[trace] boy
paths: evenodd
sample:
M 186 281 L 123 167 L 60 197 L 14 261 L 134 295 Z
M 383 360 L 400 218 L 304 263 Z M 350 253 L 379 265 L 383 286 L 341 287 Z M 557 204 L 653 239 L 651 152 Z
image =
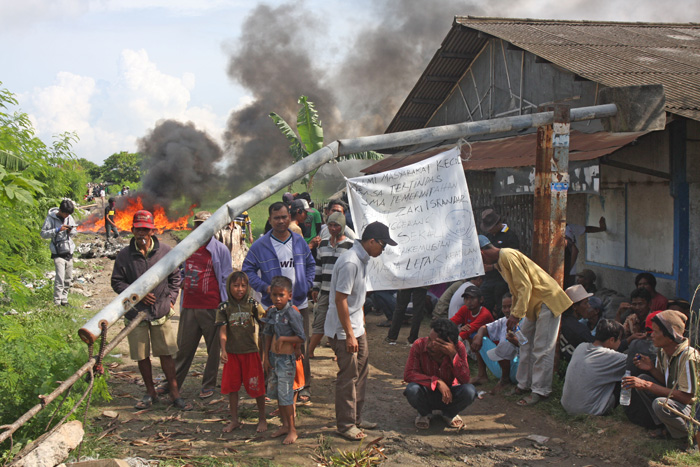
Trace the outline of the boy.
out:
M 481 327 L 493 321 L 493 317 L 490 311 L 481 305 L 483 301 L 481 292 L 479 288 L 475 286 L 468 286 L 462 296 L 464 299 L 464 306 L 450 320 L 460 328 L 460 332 L 459 336 L 463 341 L 471 343 L 477 332 Z M 476 380 L 472 381 L 473 386 L 479 385 L 488 382 L 485 362 L 478 352 L 476 358 L 478 365 L 478 374 Z
M 292 283 L 289 278 L 282 276 L 274 276 L 270 284 L 270 298 L 273 304 L 268 313 L 264 330 L 265 340 L 265 353 L 263 359 L 263 366 L 269 374 L 268 389 L 269 395 L 277 397 L 282 422 L 283 426 L 271 436 L 277 437 L 287 434 L 282 444 L 293 444 L 298 437 L 294 422 L 294 398 L 293 387 L 296 370 L 296 362 L 295 347 L 302 344 L 306 338 L 303 327 L 303 319 L 300 313 L 289 303 L 292 297 Z
M 511 384 L 511 375 L 517 367 L 517 362 L 513 362 L 518 353 L 519 342 L 512 331 L 507 331 L 506 324 L 512 308 L 512 295 L 508 292 L 503 296 L 501 310 L 505 316 L 480 328 L 473 339 L 471 347 L 474 352 L 479 352 L 485 363 L 497 377 L 500 372 L 500 380 L 490 392 L 492 394 L 498 394 Z M 512 361 L 516 366 L 512 368 Z M 487 337 L 486 343 L 482 340 Z M 486 347 L 482 348 L 485 343 Z

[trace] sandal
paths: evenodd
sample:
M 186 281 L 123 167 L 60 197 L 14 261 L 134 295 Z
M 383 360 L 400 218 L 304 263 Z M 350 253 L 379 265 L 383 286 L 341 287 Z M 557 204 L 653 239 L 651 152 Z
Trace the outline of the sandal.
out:
M 460 428 L 465 425 L 463 421 L 459 415 L 455 415 L 455 416 L 451 418 L 443 415 L 442 417 L 446 424 L 451 428 Z
M 545 399 L 547 398 L 545 397 L 533 392 L 529 395 L 521 399 L 517 402 L 517 405 L 522 406 L 531 406 L 537 404 L 540 400 Z
M 140 401 L 135 404 L 134 408 L 138 410 L 150 409 L 152 407 L 153 403 L 157 402 L 157 398 L 154 399 L 151 395 L 147 394 L 142 397 L 141 401 Z
M 367 429 L 371 430 L 376 428 L 379 425 L 375 422 L 362 421 L 356 424 L 357 427 L 363 429 Z
M 504 395 L 509 396 L 521 395 L 525 394 L 529 391 L 528 390 L 522 389 L 520 388 L 516 385 L 504 394 Z
M 303 388 L 299 393 L 297 400 L 297 404 L 300 405 L 304 406 L 308 406 L 312 405 L 310 392 L 307 388 Z
M 342 432 L 336 429 L 336 433 L 348 440 L 355 441 L 360 441 L 366 437 L 367 435 L 355 426 L 354 426 L 349 429 Z
M 415 428 L 426 430 L 424 429 L 429 429 L 430 425 L 430 415 L 422 416 L 418 415 L 415 420 L 413 424 L 417 427 Z
M 214 394 L 214 389 L 208 388 L 210 389 L 202 389 L 200 392 L 198 397 L 201 399 L 205 399 L 213 396 Z
M 649 438 L 654 439 L 669 439 L 670 437 L 668 431 L 664 428 L 656 428 L 658 429 L 654 429 L 650 430 L 648 434 Z
M 192 404 L 187 402 L 181 397 L 178 398 L 172 401 L 172 406 L 173 406 L 178 409 L 184 411 L 189 411 L 193 410 L 193 406 Z

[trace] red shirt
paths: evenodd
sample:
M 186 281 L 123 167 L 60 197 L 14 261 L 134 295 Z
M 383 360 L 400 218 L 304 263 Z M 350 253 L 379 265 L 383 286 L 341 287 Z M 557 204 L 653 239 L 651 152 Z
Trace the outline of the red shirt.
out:
M 206 249 L 206 245 L 203 245 L 186 260 L 184 268 L 183 295 L 182 308 L 210 309 L 217 309 L 220 303 L 221 298 L 219 286 L 213 266 L 211 253 Z
M 452 386 L 469 383 L 470 379 L 470 372 L 467 357 L 466 350 L 462 342 L 458 342 L 456 346 L 457 353 L 451 361 L 446 355 L 441 362 L 437 362 L 430 357 L 427 350 L 428 341 L 428 337 L 424 337 L 416 340 L 411 347 L 409 357 L 406 364 L 403 378 L 406 383 L 416 383 L 430 388 L 435 391 L 439 379 Z
M 667 309 L 668 305 L 668 299 L 661 294 L 657 292 L 655 296 L 652 299 L 650 306 L 650 311 L 663 311 Z
M 468 337 L 479 330 L 483 326 L 494 321 L 493 317 L 489 310 L 482 306 L 476 316 L 473 316 L 471 312 L 468 309 L 466 305 L 463 305 L 458 311 L 450 320 L 457 325 L 461 329 L 462 325 L 469 324 L 471 327 L 470 331 L 466 331 L 460 332 L 460 336 L 463 340 L 467 340 Z

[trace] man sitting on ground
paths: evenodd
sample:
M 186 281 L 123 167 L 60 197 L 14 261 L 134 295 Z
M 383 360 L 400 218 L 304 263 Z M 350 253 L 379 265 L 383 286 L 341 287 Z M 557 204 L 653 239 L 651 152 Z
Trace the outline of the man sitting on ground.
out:
M 428 337 L 417 339 L 412 345 L 403 378 L 408 384 L 403 394 L 419 414 L 415 421 L 415 426 L 420 429 L 429 429 L 431 415 L 434 409 L 442 411 L 442 416 L 449 427 L 460 428 L 464 423 L 459 414 L 476 399 L 476 389 L 469 383 L 470 375 L 465 346 L 458 340 L 458 327 L 448 319 L 436 319 L 431 322 L 431 331 Z
M 697 367 L 700 362 L 700 353 L 688 345 L 688 340 L 684 336 L 686 316 L 676 310 L 665 310 L 652 317 L 652 340 L 658 351 L 655 367 L 647 356 L 639 355 L 634 362 L 639 369 L 650 372 L 650 375 L 624 377 L 622 384 L 624 388 L 634 388 L 641 398 L 653 419 L 659 427 L 651 433 L 651 437 L 662 437 L 669 435 L 674 438 L 682 438 L 688 436 L 688 422 L 668 409 L 672 408 L 686 416 L 692 416 L 691 410 L 697 389 L 698 379 Z
M 573 354 L 575 349 L 582 343 L 592 343 L 594 339 L 587 325 L 579 321 L 579 319 L 588 315 L 589 306 L 588 301 L 592 294 L 586 292 L 583 286 L 577 284 L 566 289 L 565 292 L 573 302 L 572 306 L 562 314 L 559 343 L 560 343 L 560 355 L 564 360 L 569 361 Z
M 622 325 L 612 320 L 602 319 L 598 324 L 596 330 L 596 337 L 594 343 L 583 343 L 576 348 L 567 369 L 561 401 L 562 406 L 570 414 L 580 414 L 603 415 L 610 413 L 618 404 L 620 389 L 620 382 L 625 372 L 626 355 L 617 351 L 622 338 Z
M 475 286 L 481 290 L 482 285 L 484 284 L 485 276 L 477 276 L 466 279 L 459 287 L 454 290 L 449 298 L 449 304 L 447 310 L 447 318 L 450 319 L 455 315 L 464 304 L 463 295 L 464 292 L 468 287 Z M 451 287 L 443 294 L 444 295 L 449 292 Z
M 641 339 L 645 337 L 645 324 L 647 316 L 650 312 L 651 298 L 651 294 L 643 288 L 639 288 L 632 291 L 631 296 L 631 303 L 621 303 L 616 320 L 623 323 L 624 332 L 624 336 L 628 344 L 637 339 Z M 626 311 L 630 311 L 627 316 L 623 315 Z
M 668 299 L 664 296 L 656 291 L 655 287 L 657 283 L 656 278 L 650 273 L 644 272 L 637 275 L 635 279 L 635 286 L 639 289 L 645 289 L 651 294 L 651 301 L 650 310 L 653 311 L 666 310 L 668 306 Z

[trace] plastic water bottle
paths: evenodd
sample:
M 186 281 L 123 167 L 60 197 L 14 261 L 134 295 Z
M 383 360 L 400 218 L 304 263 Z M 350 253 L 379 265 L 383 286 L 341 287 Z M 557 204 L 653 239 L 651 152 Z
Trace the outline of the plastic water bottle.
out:
M 623 406 L 628 406 L 630 405 L 631 393 L 631 389 L 625 389 L 623 386 L 621 389 L 619 403 Z M 631 376 L 631 371 L 627 370 L 624 375 L 625 377 L 630 376 Z
M 518 341 L 520 345 L 524 345 L 528 343 L 528 340 L 522 332 L 519 324 L 515 329 L 515 334 Z

